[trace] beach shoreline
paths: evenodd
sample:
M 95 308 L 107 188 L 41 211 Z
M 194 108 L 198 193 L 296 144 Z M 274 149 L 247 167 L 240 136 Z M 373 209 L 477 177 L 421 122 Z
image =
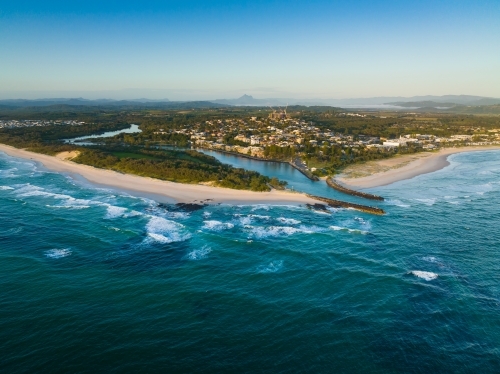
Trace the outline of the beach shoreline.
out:
M 385 186 L 396 182 L 413 178 L 420 175 L 437 171 L 442 169 L 449 165 L 448 156 L 459 153 L 470 152 L 496 150 L 500 150 L 500 146 L 472 146 L 468 147 L 444 148 L 436 152 L 423 152 L 381 160 L 372 161 L 362 164 L 353 165 L 346 168 L 343 173 L 335 177 L 336 182 L 348 188 L 355 189 L 364 189 Z
M 318 202 L 304 194 L 273 190 L 269 192 L 258 192 L 217 187 L 213 187 L 199 184 L 187 184 L 171 182 L 152 178 L 120 173 L 112 170 L 101 169 L 86 165 L 75 163 L 61 157 L 51 156 L 19 149 L 8 145 L 0 144 L 0 151 L 12 157 L 31 160 L 41 164 L 48 170 L 64 174 L 79 182 L 102 188 L 110 188 L 126 192 L 132 196 L 150 198 L 159 202 L 170 203 L 206 203 L 215 204 L 219 203 L 238 204 L 263 204 L 286 205 L 313 204 Z

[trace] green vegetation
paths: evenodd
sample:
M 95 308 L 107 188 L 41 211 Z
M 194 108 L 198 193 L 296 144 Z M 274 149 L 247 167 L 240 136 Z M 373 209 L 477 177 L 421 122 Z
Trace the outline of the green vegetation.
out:
M 134 149 L 119 150 L 87 149 L 82 149 L 80 155 L 72 161 L 74 162 L 136 175 L 150 177 L 174 182 L 187 183 L 193 183 L 210 182 L 214 185 L 236 189 L 249 189 L 253 191 L 269 191 L 271 186 L 281 189 L 285 186 L 286 182 L 281 182 L 275 178 L 270 178 L 263 176 L 256 172 L 235 168 L 221 163 L 213 157 L 194 151 L 182 151 Z
M 105 123 L 94 123 L 75 126 L 69 126 L 55 125 L 39 127 L 33 127 L 5 129 L 0 129 L 0 143 L 7 144 L 19 148 L 25 148 L 31 151 L 53 155 L 60 152 L 75 150 L 75 146 L 64 143 L 65 139 L 100 133 L 128 128 L 130 125 L 126 123 Z
M 159 159 L 152 156 L 144 154 L 141 154 L 129 152 L 111 152 L 112 155 L 120 159 L 124 158 L 137 159 L 142 159 L 157 160 Z

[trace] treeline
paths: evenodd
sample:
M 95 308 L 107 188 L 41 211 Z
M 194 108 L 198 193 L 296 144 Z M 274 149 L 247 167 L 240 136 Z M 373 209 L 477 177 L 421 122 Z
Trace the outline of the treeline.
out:
M 73 145 L 63 143 L 62 140 L 66 139 L 112 131 L 128 128 L 130 124 L 118 122 L 119 123 L 92 123 L 74 126 L 66 125 L 56 125 L 36 127 L 23 127 L 0 130 L 0 143 L 7 144 L 19 148 L 25 148 L 40 153 L 53 154 L 64 151 L 76 149 Z
M 122 133 L 110 138 L 105 138 L 100 141 L 108 145 L 132 145 L 132 146 L 149 144 L 157 144 L 172 145 L 180 147 L 186 147 L 190 146 L 190 138 L 188 135 L 175 133 L 164 133 L 166 134 L 146 132 L 132 134 Z
M 141 176 L 182 183 L 192 183 L 211 182 L 217 186 L 235 189 L 248 189 L 254 191 L 269 191 L 271 186 L 278 188 L 283 188 L 287 182 L 281 182 L 275 178 L 271 179 L 256 172 L 237 168 L 221 163 L 213 157 L 194 151 L 161 151 L 141 149 L 118 148 L 104 150 L 94 149 L 84 149 L 77 158 L 72 160 L 76 162 L 97 167 Z M 119 151 L 125 151 L 128 155 L 132 151 L 139 155 L 153 156 L 153 159 L 130 157 L 119 157 Z
M 272 145 L 270 146 L 266 146 L 264 149 L 264 155 L 266 158 L 284 161 L 288 161 L 295 156 L 296 150 L 294 147 L 287 146 L 285 147 L 281 147 L 276 145 Z

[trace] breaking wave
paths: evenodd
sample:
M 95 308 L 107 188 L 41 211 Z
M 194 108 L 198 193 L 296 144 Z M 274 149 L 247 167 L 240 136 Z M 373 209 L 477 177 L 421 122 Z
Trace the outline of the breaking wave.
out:
M 204 221 L 204 226 L 201 228 L 206 230 L 215 231 L 220 231 L 230 229 L 234 227 L 234 224 L 230 223 L 224 223 L 219 221 L 213 220 L 206 220 L 208 221 Z
M 269 226 L 267 227 L 256 227 L 252 228 L 252 235 L 256 238 L 278 237 L 281 236 L 289 236 L 298 233 L 303 232 L 303 230 L 294 227 L 282 226 Z
M 353 229 L 345 227 L 337 226 L 334 225 L 329 227 L 335 231 L 345 231 L 351 233 L 364 234 L 364 235 L 369 233 L 370 232 L 358 229 Z
M 72 251 L 71 250 L 66 248 L 67 249 L 52 249 L 45 252 L 46 257 L 52 258 L 55 259 L 66 257 L 71 255 Z
M 200 249 L 194 250 L 189 253 L 188 252 L 187 258 L 191 260 L 199 260 L 207 257 L 208 255 L 212 250 L 209 246 L 205 246 Z
M 166 219 L 161 217 L 156 216 L 152 216 L 146 226 L 147 233 L 148 239 L 164 244 L 183 241 L 190 238 L 190 234 L 184 231 L 184 226 L 180 224 Z
M 301 221 L 295 219 L 289 218 L 280 217 L 276 219 L 278 220 L 277 221 L 281 222 L 280 223 L 292 225 L 296 225 L 301 223 Z
M 393 199 L 389 199 L 391 200 L 386 200 L 386 203 L 390 205 L 394 205 L 400 207 L 407 208 L 411 206 L 408 204 L 403 203 L 401 200 Z
M 428 199 L 415 199 L 413 200 L 418 201 L 425 204 L 426 205 L 431 206 L 435 204 L 436 200 L 436 198 L 432 198 Z
M 414 270 L 414 271 L 409 272 L 412 274 L 427 281 L 430 281 L 436 279 L 438 276 L 438 274 L 431 272 Z
M 125 216 L 127 209 L 125 208 L 115 206 L 111 205 L 108 205 L 107 208 L 107 213 L 105 218 L 110 219 L 117 218 Z
M 436 257 L 432 256 L 426 256 L 422 258 L 422 260 L 433 263 L 435 263 L 439 260 Z

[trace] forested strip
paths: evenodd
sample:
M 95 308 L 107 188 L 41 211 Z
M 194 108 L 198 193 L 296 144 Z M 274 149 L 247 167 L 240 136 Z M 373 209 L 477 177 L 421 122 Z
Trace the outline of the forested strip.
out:
M 175 182 L 188 183 L 213 182 L 213 185 L 235 189 L 249 189 L 253 191 L 270 191 L 270 185 L 277 188 L 283 188 L 286 183 L 279 181 L 275 178 L 271 179 L 256 172 L 232 167 L 221 163 L 214 158 L 195 151 L 161 151 L 135 150 L 139 154 L 153 156 L 153 159 L 147 158 L 118 157 L 111 152 L 94 149 L 85 149 L 73 161 L 84 164 L 131 174 Z

